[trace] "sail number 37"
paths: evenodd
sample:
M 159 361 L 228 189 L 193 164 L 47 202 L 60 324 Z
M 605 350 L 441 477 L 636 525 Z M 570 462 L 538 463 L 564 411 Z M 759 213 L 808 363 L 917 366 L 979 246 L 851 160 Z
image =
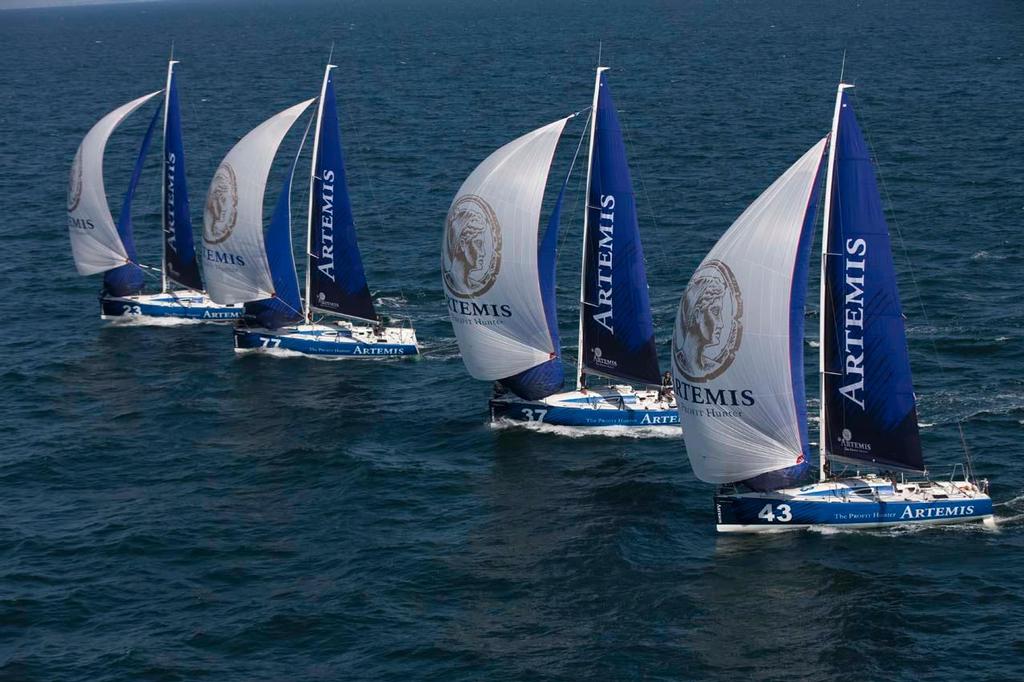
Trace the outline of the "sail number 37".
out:
M 773 504 L 766 504 L 758 514 L 757 517 L 771 523 L 776 521 L 784 523 L 791 521 L 792 517 L 790 505 L 784 504 L 777 505 L 773 508 Z

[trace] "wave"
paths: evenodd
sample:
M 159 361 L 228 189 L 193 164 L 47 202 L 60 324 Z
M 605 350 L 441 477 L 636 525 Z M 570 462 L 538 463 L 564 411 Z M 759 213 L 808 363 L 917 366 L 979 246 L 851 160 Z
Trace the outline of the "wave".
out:
M 203 324 L 211 324 L 210 320 L 175 317 L 153 317 L 142 315 L 124 315 L 108 321 L 108 327 L 170 327 L 189 326 Z M 226 324 L 234 322 L 234 320 L 225 320 L 216 322 L 218 324 Z
M 549 434 L 572 438 L 598 437 L 613 438 L 654 439 L 672 439 L 677 440 L 681 438 L 681 427 L 664 425 L 635 427 L 627 426 L 570 426 L 502 419 L 490 424 L 491 428 L 500 430 L 511 429 L 524 429 Z

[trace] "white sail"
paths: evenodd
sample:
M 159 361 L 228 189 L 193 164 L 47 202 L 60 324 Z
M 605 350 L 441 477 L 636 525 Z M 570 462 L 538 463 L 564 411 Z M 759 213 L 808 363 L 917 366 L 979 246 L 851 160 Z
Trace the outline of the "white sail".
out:
M 274 289 L 264 241 L 263 226 L 263 199 L 270 169 L 279 145 L 295 121 L 314 100 L 310 99 L 280 112 L 251 131 L 232 148 L 217 169 L 208 191 L 204 212 L 203 250 L 204 272 L 208 293 L 215 302 L 227 304 L 242 303 L 273 297 Z
M 442 253 L 442 273 L 451 321 L 468 371 L 475 378 L 489 381 L 511 376 L 552 359 L 555 352 L 545 316 L 538 275 L 538 231 L 542 199 L 555 148 L 568 117 L 528 133 L 495 151 L 470 174 L 453 200 L 447 216 Z
M 75 155 L 69 179 L 68 200 L 68 225 L 73 255 L 77 270 L 82 275 L 97 274 L 126 264 L 128 257 L 108 205 L 103 178 L 103 159 L 106 144 L 111 134 L 124 119 L 149 100 L 163 91 L 157 91 L 134 100 L 109 113 L 93 126 L 81 143 Z
M 802 463 L 805 457 L 806 412 L 803 393 L 802 327 L 807 261 L 813 218 L 807 215 L 827 139 L 822 139 L 754 201 L 721 238 L 693 274 L 680 302 L 673 335 L 672 360 L 676 396 L 688 455 L 696 477 L 711 483 L 737 482 Z

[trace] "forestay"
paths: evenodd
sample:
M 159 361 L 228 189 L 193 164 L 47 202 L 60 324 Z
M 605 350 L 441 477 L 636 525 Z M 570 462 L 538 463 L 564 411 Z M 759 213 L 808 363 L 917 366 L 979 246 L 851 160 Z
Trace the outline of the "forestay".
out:
M 887 225 L 883 215 L 877 183 L 868 150 L 845 91 L 841 95 L 836 145 L 836 155 L 826 268 L 827 285 L 824 308 L 825 442 L 829 458 L 911 470 L 924 469 L 905 332 Z
M 442 274 L 450 316 L 467 369 L 474 378 L 491 381 L 508 377 L 557 357 L 548 325 L 538 272 L 538 230 L 542 200 L 555 148 L 568 117 L 533 131 L 500 148 L 479 165 L 463 183 L 448 212 L 442 249 Z
M 783 472 L 783 478 L 798 476 L 807 466 L 808 451 L 802 351 L 807 259 L 812 237 L 816 183 L 826 142 L 823 138 L 749 206 L 712 249 L 691 278 L 680 302 L 673 335 L 672 358 L 675 392 L 689 459 L 696 475 L 705 482 L 722 483 L 745 481 L 757 487 L 775 487 L 779 481 L 767 481 L 769 472 Z
M 584 249 L 583 271 L 582 338 L 583 367 L 585 371 L 644 384 L 660 384 L 660 376 L 635 199 L 621 128 L 605 72 L 600 71 L 593 143 L 591 148 L 587 227 Z
M 210 185 L 204 212 L 204 269 L 209 294 L 215 302 L 230 304 L 272 298 L 275 293 L 272 274 L 265 247 L 263 229 L 263 202 L 269 170 L 281 141 L 295 121 L 314 100 L 310 99 L 294 106 L 272 117 L 243 137 L 221 162 Z
M 106 144 L 111 134 L 123 120 L 137 109 L 162 91 L 157 91 L 132 101 L 107 114 L 88 132 L 77 150 L 70 173 L 68 197 L 68 225 L 73 255 L 77 270 L 82 275 L 95 274 L 125 265 L 131 258 L 119 235 L 106 198 L 103 176 L 103 158 Z

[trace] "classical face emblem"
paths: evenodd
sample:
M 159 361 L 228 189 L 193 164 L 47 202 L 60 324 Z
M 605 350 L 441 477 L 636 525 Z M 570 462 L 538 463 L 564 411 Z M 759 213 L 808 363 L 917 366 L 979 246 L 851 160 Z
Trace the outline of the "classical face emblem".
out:
M 713 260 L 703 263 L 691 279 L 680 303 L 673 343 L 673 360 L 679 373 L 689 381 L 700 383 L 717 377 L 731 365 L 739 348 L 742 335 L 742 301 L 741 294 L 733 273 L 724 262 Z
M 219 166 L 211 183 L 206 202 L 204 216 L 204 231 L 203 240 L 208 244 L 217 244 L 222 242 L 230 236 L 235 225 L 237 217 L 237 183 L 234 170 L 229 164 L 224 163 Z
M 69 178 L 68 197 L 67 209 L 70 213 L 75 210 L 80 202 L 82 187 L 82 170 L 81 149 L 76 154 L 74 158 Z
M 499 223 L 493 210 L 485 200 L 475 195 L 464 195 L 455 201 L 447 215 L 442 267 L 443 278 L 449 293 L 460 298 L 473 298 L 481 295 L 490 289 L 497 277 L 501 261 L 501 235 Z

